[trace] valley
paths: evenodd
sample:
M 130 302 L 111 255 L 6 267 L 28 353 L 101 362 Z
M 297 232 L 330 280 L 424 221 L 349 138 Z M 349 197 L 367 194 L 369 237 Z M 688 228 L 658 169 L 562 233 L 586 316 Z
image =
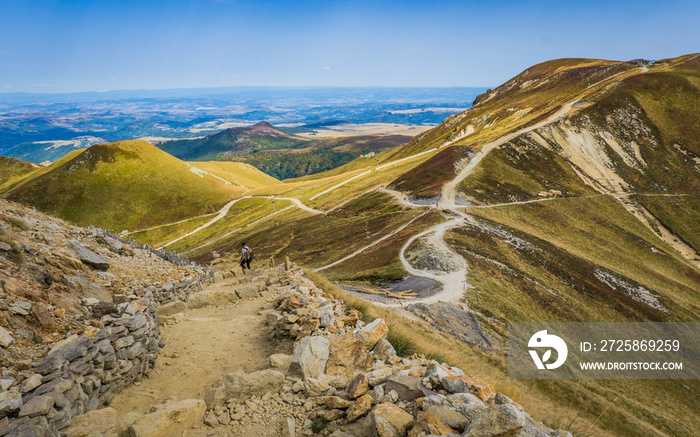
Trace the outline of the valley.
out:
M 423 353 L 438 353 L 438 345 L 445 347 L 441 358 L 486 379 L 537 417 L 563 428 L 573 407 L 581 422 L 573 435 L 586 435 L 588 424 L 599 436 L 672 435 L 692 436 L 697 424 L 697 381 L 644 380 L 541 381 L 508 379 L 505 355 L 508 321 L 697 322 L 700 311 L 700 244 L 697 237 L 700 212 L 700 54 L 653 62 L 562 59 L 535 65 L 502 85 L 477 96 L 472 107 L 449 116 L 440 124 L 411 137 L 392 135 L 315 139 L 307 132 L 287 133 L 264 122 L 248 127 L 235 127 L 200 138 L 152 145 L 142 140 L 120 141 L 80 149 L 44 168 L 10 158 L 0 161 L 0 192 L 5 198 L 82 225 L 106 228 L 136 242 L 182 255 L 200 264 L 227 271 L 237 268 L 241 241 L 254 248 L 259 267 L 278 266 L 290 259 L 302 266 L 311 278 L 386 319 L 400 316 L 446 335 L 434 345 L 406 333 Z M 336 154 L 355 153 L 326 166 L 316 162 L 320 148 Z M 281 164 L 306 153 L 309 160 L 294 164 L 294 173 L 285 172 Z M 396 296 L 407 282 L 416 284 L 415 296 Z M 406 116 L 423 112 L 412 107 L 391 112 Z

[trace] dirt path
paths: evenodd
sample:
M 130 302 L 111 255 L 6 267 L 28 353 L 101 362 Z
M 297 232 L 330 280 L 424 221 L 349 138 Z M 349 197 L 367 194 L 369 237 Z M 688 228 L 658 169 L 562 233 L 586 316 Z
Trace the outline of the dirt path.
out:
M 474 220 L 470 216 L 457 209 L 464 206 L 456 204 L 456 186 L 474 171 L 479 162 L 492 150 L 521 134 L 534 130 L 556 121 L 567 115 L 571 110 L 576 101 L 562 105 L 562 108 L 542 122 L 503 136 L 496 140 L 485 145 L 469 162 L 453 180 L 443 186 L 441 197 L 438 203 L 438 207 L 451 213 L 455 218 L 435 226 L 409 239 L 400 251 L 400 259 L 403 266 L 410 274 L 435 280 L 442 284 L 442 290 L 432 296 L 412 300 L 411 303 L 455 302 L 460 300 L 469 284 L 466 279 L 468 267 L 466 261 L 446 244 L 443 237 L 445 232 L 453 228 L 461 226 L 465 220 Z M 418 238 L 427 237 L 428 243 L 447 256 L 457 267 L 451 271 L 433 271 L 414 268 L 408 261 L 405 254 L 408 247 Z M 390 190 L 384 190 L 389 194 L 393 195 L 401 204 L 410 203 L 402 199 L 400 193 Z M 395 307 L 403 306 L 405 302 L 398 302 L 393 304 L 383 302 L 382 306 Z
M 412 208 L 424 208 L 429 205 L 423 205 L 410 202 L 407 197 L 404 193 L 386 188 L 380 187 L 376 191 L 391 195 L 395 198 L 398 203 L 405 207 Z
M 174 222 L 164 224 L 155 226 L 148 228 L 141 229 L 128 232 L 125 235 L 127 236 L 138 233 L 150 231 L 161 228 L 174 225 L 183 223 L 205 217 L 212 216 L 217 214 L 217 212 L 213 213 L 205 214 L 198 216 L 192 217 Z
M 294 207 L 294 204 L 287 207 L 279 210 L 278 210 L 259 219 L 237 228 L 222 235 L 214 239 L 208 241 L 200 245 L 181 253 L 184 255 L 191 253 L 228 237 L 246 228 L 254 225 L 269 219 L 274 216 L 290 209 Z
M 213 219 L 190 232 L 175 239 L 161 246 L 162 249 L 192 235 L 200 231 L 209 227 L 225 217 L 232 206 L 241 200 L 253 198 L 264 198 L 278 200 L 284 200 L 291 201 L 294 205 L 303 210 L 315 214 L 324 214 L 324 212 L 304 205 L 299 199 L 288 197 L 264 196 L 245 196 L 229 202 L 221 209 Z M 289 208 L 285 208 L 246 225 L 247 226 L 257 223 Z M 182 221 L 172 223 L 158 226 L 161 227 L 173 224 L 182 223 Z M 226 236 L 241 229 L 241 227 L 225 235 Z M 190 250 L 187 253 L 202 247 L 201 246 Z M 208 244 L 215 242 L 211 241 Z
M 192 231 L 173 240 L 163 245 L 162 248 L 164 248 L 175 243 L 200 231 L 212 225 L 220 220 L 225 217 L 232 206 L 239 201 L 246 197 L 230 201 L 221 209 L 213 219 L 201 226 Z
M 464 258 L 452 250 L 444 241 L 444 233 L 452 228 L 460 226 L 465 219 L 461 216 L 460 217 L 438 225 L 433 227 L 428 230 L 414 236 L 406 242 L 400 251 L 400 259 L 404 267 L 410 274 L 435 280 L 443 284 L 442 290 L 433 295 L 423 298 L 412 300 L 411 303 L 434 303 L 442 301 L 446 302 L 459 301 L 468 285 L 466 281 L 467 268 L 467 264 Z M 450 272 L 439 271 L 421 270 L 413 267 L 408 261 L 405 255 L 406 250 L 416 239 L 427 236 L 427 241 L 441 253 L 446 255 L 456 264 L 456 268 Z M 384 306 L 402 306 L 401 302 L 396 304 L 387 304 Z
M 352 181 L 372 173 L 374 171 L 378 171 L 391 166 L 402 163 L 423 155 L 434 152 L 450 145 L 459 140 L 457 139 L 437 147 L 403 158 L 380 165 L 370 170 L 360 173 L 333 186 L 313 196 L 308 200 L 313 200 L 321 196 L 329 193 Z
M 486 155 L 496 148 L 520 135 L 545 126 L 556 121 L 565 116 L 571 111 L 573 106 L 578 100 L 565 104 L 561 109 L 542 122 L 516 131 L 501 137 L 483 146 L 454 179 L 443 186 L 440 200 L 438 202 L 438 208 L 455 210 L 460 206 L 456 204 L 456 187 L 468 176 L 472 174 L 475 168 Z
M 299 199 L 290 197 L 263 196 L 247 196 L 253 198 L 267 198 L 277 200 L 286 200 L 290 201 L 295 204 L 298 208 L 316 215 L 325 213 L 324 211 L 318 210 L 307 206 L 302 203 Z
M 265 325 L 263 316 L 257 315 L 265 303 L 261 298 L 253 300 L 242 300 L 232 304 L 189 310 L 185 313 L 186 319 L 178 324 L 162 327 L 162 335 L 166 344 L 148 378 L 141 380 L 139 386 L 131 385 L 118 394 L 110 406 L 116 409 L 119 415 L 130 412 L 147 413 L 151 406 L 169 400 L 196 398 L 202 399 L 213 383 L 223 375 L 239 369 L 250 372 L 269 368 L 269 356 L 276 353 L 291 353 L 291 343 L 285 343 L 275 346 L 270 336 L 270 328 Z

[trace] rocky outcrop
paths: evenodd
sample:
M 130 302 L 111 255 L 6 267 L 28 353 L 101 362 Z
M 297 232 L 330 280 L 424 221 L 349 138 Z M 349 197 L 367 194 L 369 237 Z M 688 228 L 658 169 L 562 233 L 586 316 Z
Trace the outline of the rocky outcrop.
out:
M 285 381 L 284 375 L 280 372 L 273 370 L 265 370 L 247 374 L 241 370 L 228 374 L 218 380 L 206 394 L 204 399 L 208 408 L 220 407 L 226 402 L 232 399 L 244 399 L 256 395 L 262 395 L 268 392 L 276 392 L 282 387 Z
M 75 241 L 71 241 L 68 246 L 73 252 L 77 257 L 77 258 L 85 264 L 95 269 L 105 271 L 109 269 L 110 265 L 107 260 L 86 248 Z

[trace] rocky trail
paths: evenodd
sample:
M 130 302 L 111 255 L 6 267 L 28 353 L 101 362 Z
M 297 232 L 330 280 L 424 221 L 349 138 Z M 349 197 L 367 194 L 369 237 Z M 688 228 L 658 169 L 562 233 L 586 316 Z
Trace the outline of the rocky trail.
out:
M 218 281 L 189 297 L 184 314 L 164 316 L 163 338 L 168 344 L 148 378 L 118 394 L 111 405 L 117 412 L 117 435 L 152 437 L 178 436 L 201 437 L 207 436 L 278 437 L 322 435 L 337 437 L 448 435 L 473 437 L 509 433 L 515 436 L 571 436 L 566 431 L 551 429 L 533 419 L 518 405 L 481 379 L 466 375 L 460 369 L 418 356 L 400 358 L 386 338 L 388 327 L 381 318 L 366 324 L 360 320 L 361 314 L 334 299 L 305 278 L 302 271 L 287 263 L 284 270 L 276 269 L 260 270 L 247 278 L 232 276 L 235 271 L 219 273 Z M 183 302 L 174 302 L 158 309 L 162 314 L 171 313 L 185 306 Z M 244 288 L 262 279 L 268 284 L 249 296 Z
M 291 342 L 275 342 L 270 339 L 270 330 L 265 323 L 265 317 L 259 313 L 267 302 L 260 298 L 212 306 L 185 310 L 183 319 L 175 324 L 162 326 L 161 333 L 165 346 L 150 375 L 138 385 L 132 385 L 117 395 L 111 405 L 120 415 L 132 412 L 146 415 L 152 405 L 192 398 L 202 398 L 220 376 L 240 369 L 248 373 L 269 368 L 269 357 L 276 353 L 291 353 Z M 204 292 L 214 289 L 231 289 L 231 285 L 224 282 L 205 288 Z

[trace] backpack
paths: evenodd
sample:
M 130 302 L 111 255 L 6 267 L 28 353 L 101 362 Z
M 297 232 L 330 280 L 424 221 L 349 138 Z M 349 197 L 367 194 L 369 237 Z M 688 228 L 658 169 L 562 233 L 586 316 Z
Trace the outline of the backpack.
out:
M 246 260 L 251 261 L 253 261 L 255 256 L 253 250 L 253 249 L 248 247 L 246 253 Z

